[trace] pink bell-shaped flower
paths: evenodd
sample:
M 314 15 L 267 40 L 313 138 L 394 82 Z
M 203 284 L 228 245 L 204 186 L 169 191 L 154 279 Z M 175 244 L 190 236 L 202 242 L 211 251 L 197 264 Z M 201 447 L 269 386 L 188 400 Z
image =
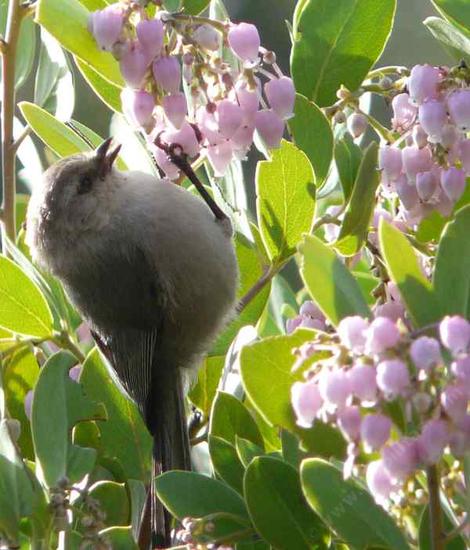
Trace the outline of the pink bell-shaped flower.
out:
M 446 195 L 448 196 L 451 201 L 457 201 L 462 195 L 465 189 L 466 185 L 466 177 L 464 171 L 455 167 L 451 167 L 446 170 L 442 170 L 441 177 L 441 186 Z
M 464 89 L 460 89 L 453 92 L 448 96 L 447 102 L 451 118 L 460 130 L 467 131 L 470 129 L 470 89 L 466 88 Z
M 107 51 L 111 51 L 115 43 L 119 40 L 123 26 L 124 21 L 122 9 L 116 5 L 110 5 L 102 10 L 96 11 L 90 14 L 88 25 L 90 31 L 94 36 L 96 41 L 101 49 Z
M 403 395 L 408 388 L 410 383 L 410 378 L 407 366 L 404 362 L 398 359 L 388 359 L 379 363 L 377 367 L 377 384 L 386 396 L 392 399 L 400 395 Z
M 225 173 L 232 159 L 233 155 L 233 151 L 232 146 L 229 140 L 225 140 L 216 145 L 212 145 L 207 148 L 207 154 L 213 168 L 215 177 L 222 177 Z
M 390 436 L 392 424 L 391 420 L 386 416 L 382 414 L 372 414 L 364 417 L 361 424 L 360 433 L 361 439 L 367 452 L 378 451 L 388 440 Z
M 162 103 L 165 114 L 167 118 L 174 127 L 180 129 L 185 119 L 187 112 L 187 102 L 184 93 L 179 92 L 177 93 L 168 95 L 163 98 Z
M 275 78 L 268 81 L 264 86 L 264 90 L 269 103 L 274 112 L 282 119 L 287 119 L 292 117 L 294 108 L 296 91 L 292 79 L 283 75 L 281 78 Z
M 410 179 L 414 179 L 419 172 L 425 172 L 430 170 L 432 166 L 432 157 L 430 149 L 427 147 L 420 149 L 414 146 L 405 146 L 402 151 L 402 158 L 404 171 Z
M 198 27 L 193 31 L 192 36 L 193 40 L 200 46 L 205 49 L 211 51 L 217 51 L 221 43 L 221 37 L 218 31 L 211 25 L 203 24 Z
M 359 316 L 350 316 L 341 320 L 338 326 L 338 334 L 342 344 L 352 351 L 359 353 L 363 353 L 366 339 L 365 332 L 369 325 L 367 320 Z
M 272 110 L 264 110 L 256 112 L 255 119 L 256 130 L 265 144 L 270 149 L 274 149 L 279 147 L 284 132 L 285 124 L 283 120 Z
M 235 55 L 243 61 L 247 61 L 253 63 L 257 61 L 260 47 L 260 37 L 256 26 L 248 23 L 243 22 L 239 24 L 231 26 L 228 35 L 228 42 Z
M 416 189 L 419 197 L 424 203 L 430 200 L 436 192 L 438 188 L 438 181 L 435 175 L 432 171 L 427 171 L 425 172 L 421 172 L 416 175 Z
M 151 121 L 155 103 L 153 96 L 149 93 L 145 91 L 126 88 L 121 93 L 121 99 L 124 113 L 132 124 L 139 127 L 147 125 Z
M 428 135 L 430 142 L 435 143 L 440 142 L 444 125 L 447 123 L 447 110 L 445 105 L 443 102 L 436 100 L 430 100 L 420 105 L 418 115 L 421 126 Z
M 442 357 L 439 342 L 433 338 L 425 336 L 422 336 L 413 341 L 410 347 L 410 355 L 416 367 L 421 370 L 428 371 L 437 365 L 442 361 Z
M 163 46 L 164 36 L 164 27 L 162 21 L 158 19 L 151 19 L 149 20 L 141 20 L 136 26 L 136 30 L 137 38 L 150 59 L 152 59 L 160 54 Z
M 386 146 L 381 146 L 379 152 L 379 169 L 383 171 L 389 181 L 394 181 L 400 176 L 402 168 L 402 153 L 400 149 L 396 147 Z
M 189 157 L 195 157 L 199 152 L 200 146 L 193 128 L 188 122 L 184 122 L 180 129 L 172 130 L 170 129 L 163 132 L 162 137 L 163 141 L 168 144 L 178 144 Z
M 173 56 L 162 56 L 155 60 L 153 64 L 153 74 L 156 81 L 166 92 L 177 94 L 179 92 L 181 80 L 181 68 L 177 57 Z
M 395 96 L 392 100 L 393 117 L 392 122 L 393 128 L 398 131 L 407 129 L 414 123 L 417 113 L 417 107 L 410 102 L 410 97 L 406 92 Z
M 420 105 L 428 100 L 437 98 L 439 94 L 438 86 L 441 80 L 441 75 L 439 69 L 435 67 L 425 64 L 427 65 L 417 65 L 412 68 L 408 82 L 408 86 L 410 98 L 415 104 Z
M 134 88 L 139 88 L 142 86 L 149 64 L 149 59 L 146 53 L 138 42 L 133 42 L 127 50 L 122 56 L 120 60 L 120 69 L 123 77 L 129 87 Z
M 224 99 L 217 103 L 217 109 L 215 114 L 215 118 L 218 124 L 220 133 L 226 138 L 230 139 L 240 127 L 243 119 L 243 110 L 239 105 L 227 99 Z
M 439 329 L 441 340 L 445 347 L 451 351 L 454 356 L 467 352 L 470 342 L 470 323 L 462 317 L 458 316 L 447 316 L 441 321 Z
M 291 401 L 297 420 L 296 422 L 300 427 L 307 428 L 311 427 L 323 403 L 317 384 L 312 379 L 304 383 L 302 382 L 295 382 L 291 389 Z

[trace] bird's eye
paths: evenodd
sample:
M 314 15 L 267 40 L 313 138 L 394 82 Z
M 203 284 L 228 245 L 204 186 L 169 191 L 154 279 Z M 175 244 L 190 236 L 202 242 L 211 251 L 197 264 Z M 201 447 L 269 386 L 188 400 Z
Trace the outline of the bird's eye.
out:
M 93 183 L 92 178 L 88 175 L 82 175 L 79 180 L 79 184 L 77 189 L 77 193 L 79 194 L 83 194 L 87 193 L 91 190 Z

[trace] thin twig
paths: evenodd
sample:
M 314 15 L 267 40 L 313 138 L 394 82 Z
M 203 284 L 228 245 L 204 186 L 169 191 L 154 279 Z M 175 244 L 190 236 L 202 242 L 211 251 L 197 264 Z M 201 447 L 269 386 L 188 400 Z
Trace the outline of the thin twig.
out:
M 270 265 L 252 287 L 248 291 L 240 300 L 237 306 L 237 311 L 239 315 L 243 310 L 261 291 L 272 279 L 279 271 L 282 266 L 276 266 Z
M 67 350 L 71 352 L 79 361 L 79 362 L 83 363 L 85 359 L 85 356 L 81 350 L 76 343 L 72 340 L 67 332 L 63 332 L 58 336 L 54 337 L 52 340 L 57 346 Z
M 447 533 L 443 539 L 443 543 L 446 544 L 448 543 L 456 537 L 465 529 L 466 529 L 470 522 L 470 518 L 467 514 L 464 521 L 454 529 L 448 533 Z
M 442 514 L 439 491 L 439 479 L 437 467 L 434 465 L 427 468 L 426 472 L 429 496 L 429 510 L 430 518 L 431 540 L 431 544 L 432 550 L 444 550 L 445 547 L 443 533 Z
M 15 197 L 16 193 L 15 152 L 12 148 L 13 140 L 13 124 L 15 105 L 15 64 L 18 38 L 22 19 L 24 12 L 20 5 L 20 0 L 10 0 L 8 7 L 7 22 L 5 40 L 2 47 L 2 74 L 1 99 L 1 137 L 3 189 L 3 214 L 2 218 L 3 240 L 2 249 L 6 253 L 6 246 L 5 237 L 14 240 L 16 228 L 15 217 Z
M 32 130 L 30 126 L 26 126 L 23 130 L 21 134 L 19 136 L 11 146 L 10 150 L 12 154 L 16 154 L 23 141 L 31 134 Z

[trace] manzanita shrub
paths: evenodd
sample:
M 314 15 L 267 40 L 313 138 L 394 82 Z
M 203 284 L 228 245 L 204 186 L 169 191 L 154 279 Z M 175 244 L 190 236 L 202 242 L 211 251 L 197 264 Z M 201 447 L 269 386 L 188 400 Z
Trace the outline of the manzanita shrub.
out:
M 1 548 L 148 548 L 138 531 L 149 485 L 154 482 L 158 496 L 173 515 L 180 548 L 295 549 L 464 549 L 470 546 L 470 185 L 470 5 L 460 0 L 432 0 L 441 17 L 430 17 L 423 23 L 455 59 L 455 66 L 375 67 L 393 27 L 396 0 L 299 0 L 288 28 L 292 42 L 290 75 L 283 73 L 252 22 L 231 22 L 221 0 L 112 1 L 104 0 L 9 0 L 0 3 L 2 74 L 3 201 L 0 270 L 0 540 Z M 22 226 L 27 196 L 15 192 L 15 156 L 20 160 L 22 180 L 37 185 L 43 164 L 36 149 L 40 139 L 47 161 L 95 148 L 104 138 L 71 117 L 74 109 L 73 64 L 113 116 L 112 131 L 124 145 L 118 168 L 145 170 L 194 192 L 183 167 L 191 167 L 233 221 L 241 276 L 238 314 L 213 347 L 188 394 L 189 428 L 196 466 L 193 472 L 171 471 L 151 480 L 151 440 L 135 406 L 116 387 L 88 331 L 58 282 L 31 263 Z M 255 182 L 243 180 L 242 162 L 254 147 L 266 158 L 258 163 Z M 34 102 L 15 103 L 15 91 L 25 83 L 36 61 Z M 389 123 L 380 123 L 366 107 L 371 93 L 389 109 Z M 256 188 L 256 213 L 248 210 L 247 192 Z M 301 289 L 291 271 L 298 270 Z

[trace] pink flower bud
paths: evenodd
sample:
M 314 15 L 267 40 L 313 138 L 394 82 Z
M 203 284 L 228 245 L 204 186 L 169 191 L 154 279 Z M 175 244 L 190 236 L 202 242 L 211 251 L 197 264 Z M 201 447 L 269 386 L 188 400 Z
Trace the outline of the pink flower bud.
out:
M 441 80 L 440 70 L 429 65 L 417 65 L 412 68 L 410 76 L 408 80 L 408 87 L 411 100 L 416 104 L 420 105 L 428 100 L 437 98 L 439 93 L 438 86 Z
M 34 390 L 31 390 L 26 393 L 24 400 L 24 408 L 27 419 L 31 421 L 32 415 L 32 403 L 34 395 Z
M 184 93 L 179 92 L 174 94 L 168 95 L 164 97 L 162 103 L 164 110 L 165 114 L 167 118 L 175 128 L 181 128 L 186 116 L 187 112 L 187 102 Z
M 470 451 L 470 414 L 466 414 L 457 424 L 457 429 L 451 434 L 450 439 L 450 447 L 453 454 L 458 457 L 462 457 Z
M 147 92 L 142 90 L 136 90 L 125 87 L 121 93 L 121 100 L 124 114 L 125 114 L 131 124 L 139 127 L 147 125 L 151 121 L 153 110 L 155 106 L 155 102 L 153 96 Z
M 394 398 L 405 393 L 409 386 L 410 380 L 408 369 L 405 363 L 398 359 L 391 359 L 380 362 L 377 367 L 377 383 L 379 387 L 387 397 Z
M 299 327 L 303 321 L 303 317 L 300 315 L 296 317 L 291 319 L 287 319 L 286 324 L 286 334 L 290 334 L 295 331 L 295 329 Z
M 459 138 L 459 133 L 456 127 L 452 124 L 447 123 L 443 127 L 441 133 L 441 143 L 443 147 L 447 149 L 451 148 L 455 144 L 456 144 Z
M 234 149 L 241 150 L 245 153 L 253 142 L 254 131 L 255 129 L 254 125 L 246 123 L 242 123 L 242 124 L 231 138 L 232 146 L 233 144 Z
M 457 422 L 461 421 L 467 412 L 468 398 L 468 394 L 464 386 L 458 383 L 453 383 L 455 384 L 448 385 L 441 395 L 441 404 L 445 411 L 451 419 Z
M 361 424 L 360 431 L 361 439 L 367 452 L 378 451 L 389 440 L 392 424 L 391 420 L 387 417 L 381 414 L 372 414 L 364 417 Z
M 257 62 L 260 45 L 260 37 L 256 26 L 251 24 L 242 22 L 240 24 L 231 26 L 228 35 L 228 42 L 235 55 L 243 61 L 248 61 L 252 63 Z
M 199 154 L 200 146 L 196 136 L 194 130 L 190 124 L 186 122 L 184 122 L 180 129 L 171 130 L 169 129 L 162 133 L 162 137 L 163 141 L 168 144 L 178 144 L 188 156 L 193 157 Z
M 367 320 L 359 316 L 350 316 L 352 317 L 347 317 L 341 320 L 338 326 L 337 331 L 342 344 L 352 351 L 358 353 L 362 353 L 364 349 L 366 337 L 365 332 L 369 325 Z
M 299 314 L 303 316 L 308 316 L 319 319 L 324 319 L 324 315 L 315 303 L 310 300 L 306 300 L 301 306 L 299 310 Z
M 400 149 L 396 147 L 386 146 L 382 146 L 379 151 L 379 169 L 381 169 L 389 180 L 394 181 L 400 176 L 402 168 L 402 153 Z
M 391 494 L 395 490 L 395 485 L 383 464 L 382 460 L 378 460 L 367 464 L 366 481 L 370 492 L 379 506 L 387 504 Z
M 319 381 L 319 386 L 320 394 L 327 405 L 340 408 L 344 407 L 351 394 L 349 380 L 346 372 L 341 369 L 330 370 L 324 369 L 321 373 Z
M 420 149 L 424 147 L 428 144 L 428 138 L 427 134 L 423 128 L 420 124 L 415 124 L 413 127 L 412 133 L 413 139 L 414 144 Z
M 417 107 L 410 102 L 409 96 L 406 92 L 395 96 L 392 101 L 393 116 L 392 121 L 393 128 L 398 131 L 408 129 L 413 123 L 417 114 Z
M 445 447 L 449 444 L 449 427 L 446 421 L 440 420 L 429 420 L 424 426 L 421 434 L 418 439 L 418 445 L 420 461 L 427 465 L 431 465 L 437 463 L 441 457 Z
M 410 179 L 414 179 L 419 172 L 425 172 L 431 169 L 432 165 L 432 157 L 430 149 L 427 147 L 420 149 L 414 146 L 407 146 L 402 151 L 402 158 L 404 170 L 407 175 Z
M 162 21 L 158 19 L 152 19 L 150 20 L 141 20 L 136 26 L 136 30 L 137 38 L 150 59 L 152 59 L 160 53 L 163 46 L 164 32 L 164 27 Z
M 297 423 L 300 427 L 307 428 L 311 427 L 323 403 L 317 384 L 312 380 L 303 383 L 301 382 L 295 382 L 291 389 L 291 402 L 297 419 Z
M 264 86 L 264 90 L 269 103 L 274 112 L 282 119 L 287 119 L 293 116 L 293 112 L 294 108 L 296 91 L 292 79 L 285 76 L 269 80 Z
M 470 356 L 465 356 L 460 358 L 453 362 L 451 368 L 452 372 L 467 390 L 470 390 Z
M 78 382 L 81 373 L 82 367 L 81 365 L 74 365 L 69 371 L 69 376 L 73 381 Z
M 451 118 L 459 129 L 466 132 L 470 129 L 470 89 L 466 88 L 464 89 L 460 89 L 453 92 L 448 96 L 447 102 Z
M 361 364 L 355 364 L 348 372 L 351 391 L 356 396 L 363 402 L 374 402 L 377 397 L 377 392 L 376 373 L 375 368 L 369 365 Z
M 426 336 L 422 336 L 413 341 L 410 347 L 410 355 L 417 368 L 427 371 L 441 363 L 442 359 L 439 342 L 435 339 Z
M 139 43 L 135 42 L 130 45 L 128 50 L 123 54 L 120 60 L 120 68 L 122 75 L 128 86 L 132 88 L 140 88 L 142 84 L 149 65 L 149 59 L 145 51 L 141 47 Z
M 193 40 L 201 47 L 210 51 L 216 51 L 219 47 L 221 42 L 219 33 L 212 25 L 204 24 L 198 27 L 193 31 L 192 36 Z
M 420 105 L 418 115 L 420 123 L 425 132 L 428 134 L 430 142 L 436 143 L 440 141 L 443 127 L 447 122 L 447 111 L 446 106 L 441 102 L 434 99 Z
M 154 61 L 153 66 L 153 74 L 156 81 L 164 90 L 170 93 L 178 93 L 179 91 L 181 79 L 181 69 L 177 57 L 173 56 L 162 56 Z
M 444 346 L 450 350 L 454 356 L 456 356 L 467 351 L 470 341 L 470 324 L 463 318 L 459 316 L 447 316 L 441 321 L 439 329 L 441 340 Z
M 446 170 L 442 170 L 441 177 L 441 186 L 446 195 L 448 196 L 451 201 L 457 201 L 462 195 L 465 189 L 466 185 L 466 179 L 464 171 L 455 167 L 451 167 Z
M 465 139 L 459 142 L 459 150 L 461 162 L 467 176 L 470 176 L 470 139 Z
M 396 323 L 399 319 L 403 319 L 405 313 L 404 306 L 400 302 L 390 301 L 375 306 L 374 312 L 377 317 L 385 317 Z
M 119 40 L 124 21 L 123 16 L 122 9 L 115 5 L 110 5 L 102 10 L 96 11 L 90 14 L 89 21 L 89 29 L 93 34 L 97 43 L 102 50 L 111 51 L 115 43 Z
M 406 437 L 386 447 L 382 451 L 382 458 L 384 466 L 391 477 L 393 479 L 401 481 L 406 479 L 418 467 L 419 461 L 419 451 L 416 439 Z
M 207 148 L 208 157 L 214 169 L 214 174 L 217 178 L 223 176 L 232 159 L 233 153 L 232 147 L 230 141 L 225 140 L 216 145 L 212 145 Z
M 320 330 L 325 331 L 326 327 L 325 322 L 320 319 L 314 319 L 311 317 L 307 316 L 303 316 L 302 319 L 300 326 L 304 328 L 309 328 L 315 330 Z
M 270 149 L 274 149 L 279 147 L 284 132 L 285 124 L 283 120 L 275 113 L 271 110 L 263 110 L 257 112 L 255 116 L 255 123 L 256 129 L 266 146 Z
M 230 139 L 240 127 L 243 119 L 243 111 L 239 105 L 227 99 L 224 99 L 217 103 L 217 110 L 215 114 L 215 117 L 218 124 L 220 133 L 226 138 Z
M 345 438 L 350 441 L 355 441 L 359 438 L 361 422 L 361 416 L 360 412 L 359 407 L 355 406 L 346 407 L 338 412 L 337 421 L 338 426 L 342 433 Z
M 378 354 L 397 345 L 400 339 L 400 333 L 395 323 L 384 317 L 378 317 L 372 321 L 366 332 L 366 354 Z
M 415 184 L 408 182 L 406 176 L 402 176 L 395 182 L 395 189 L 405 209 L 410 211 L 414 209 L 419 203 L 419 199 Z
M 366 117 L 361 113 L 354 113 L 348 117 L 347 124 L 348 129 L 353 138 L 357 138 L 361 136 L 366 130 L 368 126 L 368 121 Z
M 416 189 L 419 197 L 422 201 L 426 202 L 431 199 L 438 189 L 438 181 L 433 172 L 428 171 L 426 172 L 419 172 L 416 176 Z

